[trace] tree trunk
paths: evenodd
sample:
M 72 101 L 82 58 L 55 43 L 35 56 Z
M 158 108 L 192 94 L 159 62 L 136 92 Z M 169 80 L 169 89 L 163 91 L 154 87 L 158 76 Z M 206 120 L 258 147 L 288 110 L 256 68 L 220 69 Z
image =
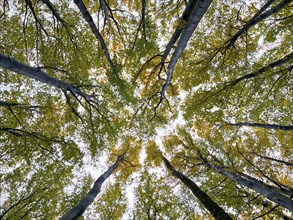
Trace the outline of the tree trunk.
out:
M 291 2 L 293 1 L 291 0 L 282 0 L 281 2 L 265 12 L 264 11 L 275 1 L 273 0 L 269 0 L 251 19 L 247 22 L 246 23 L 236 34 L 232 36 L 228 42 L 228 47 L 233 46 L 234 44 L 240 36 L 253 26 L 270 16 L 275 13 L 279 11 Z
M 260 194 L 264 195 L 265 197 L 283 207 L 289 209 L 287 210 L 293 211 L 293 200 L 279 193 L 278 193 L 274 190 L 271 189 L 274 187 L 269 187 L 265 185 L 268 185 L 254 178 L 246 178 L 243 176 L 238 175 L 225 170 L 207 161 L 208 160 L 201 155 L 200 156 L 201 158 L 207 166 L 221 174 L 228 177 L 237 183 L 241 185 L 249 188 Z
M 170 40 L 167 45 L 161 60 L 161 64 L 162 66 L 165 62 L 172 48 L 180 36 L 183 30 L 183 28 L 177 27 L 174 32 Z M 190 0 L 187 4 L 185 9 L 182 15 L 181 19 L 184 21 L 188 21 L 189 18 L 194 7 L 195 7 L 196 3 L 197 0 Z
M 145 40 L 146 40 L 146 17 L 145 19 L 146 11 L 146 0 L 142 0 L 141 2 L 142 4 L 141 15 L 142 19 L 141 17 L 142 27 L 142 34 Z
M 238 123 L 232 124 L 234 123 L 229 123 L 230 126 L 243 126 L 256 127 L 268 129 L 282 130 L 286 131 L 293 130 L 293 126 L 291 125 L 286 126 L 284 125 L 270 124 L 266 124 L 252 123 L 244 122 L 242 123 Z
M 114 63 L 113 63 L 109 53 L 105 42 L 103 38 L 95 24 L 92 17 L 88 11 L 82 0 L 74 0 L 74 2 L 77 6 L 82 14 L 84 18 L 90 27 L 96 38 L 99 41 L 108 61 L 114 73 L 117 74 L 117 72 Z
M 204 206 L 213 215 L 215 219 L 220 220 L 232 220 L 232 218 L 220 207 L 203 191 L 191 180 L 183 174 L 180 172 L 175 170 L 167 159 L 163 156 L 162 157 L 164 162 L 166 166 L 171 172 L 173 176 L 177 178 L 187 186 L 198 199 Z
M 165 92 L 168 86 L 171 82 L 173 76 L 173 72 L 176 64 L 178 60 L 185 48 L 188 42 L 194 31 L 198 25 L 203 16 L 206 12 L 212 1 L 213 0 L 197 0 L 194 8 L 187 22 L 186 26 L 183 30 L 181 36 L 179 40 L 176 48 L 172 55 L 170 62 L 168 66 L 167 74 L 167 78 L 161 89 L 160 93 L 161 97 L 164 97 Z
M 74 207 L 67 212 L 61 219 L 62 220 L 74 220 L 81 216 L 88 207 L 94 200 L 99 193 L 100 191 L 100 189 L 103 183 L 115 170 L 118 166 L 119 164 L 124 158 L 125 153 L 123 154 L 118 156 L 118 158 L 114 164 L 104 173 L 96 180 L 92 188 L 91 189 L 83 199 Z
M 12 58 L 0 53 L 0 66 L 9 70 L 28 77 L 36 80 L 64 91 L 69 91 L 74 94 L 82 97 L 88 101 L 92 100 L 93 101 L 98 102 L 94 96 L 84 93 L 77 87 L 72 84 L 67 83 L 61 80 L 59 80 L 49 75 L 45 72 L 38 68 L 31 67 L 16 60 Z
M 293 59 L 293 53 L 289 53 L 291 54 L 285 56 L 281 59 L 269 64 L 268 65 L 261 68 L 252 73 L 248 74 L 236 79 L 236 80 L 230 82 L 226 87 L 231 86 L 233 86 L 241 82 L 241 81 L 253 78 L 265 72 L 274 68 L 282 65 Z M 288 67 L 292 69 L 292 66 Z

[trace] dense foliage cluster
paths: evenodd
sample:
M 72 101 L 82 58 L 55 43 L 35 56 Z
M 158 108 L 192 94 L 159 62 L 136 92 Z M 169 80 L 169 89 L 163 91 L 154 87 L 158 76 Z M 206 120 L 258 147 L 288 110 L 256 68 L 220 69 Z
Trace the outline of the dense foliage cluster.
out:
M 80 219 L 286 219 L 292 217 L 293 205 L 292 173 L 293 163 L 293 0 L 188 0 L 71 0 L 1 0 L 0 9 L 0 219 L 75 219 L 73 212 L 78 209 Z

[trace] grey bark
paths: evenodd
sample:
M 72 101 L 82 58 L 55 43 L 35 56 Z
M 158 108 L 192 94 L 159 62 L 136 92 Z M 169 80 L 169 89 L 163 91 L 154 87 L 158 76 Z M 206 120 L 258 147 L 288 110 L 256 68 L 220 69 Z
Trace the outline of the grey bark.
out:
M 105 17 L 106 21 L 109 21 L 109 10 L 106 4 L 105 0 L 100 0 L 100 4 L 104 12 Z
M 275 1 L 273 0 L 269 0 L 251 19 L 235 34 L 232 36 L 228 42 L 228 47 L 231 46 L 235 45 L 234 44 L 240 36 L 253 26 L 270 16 L 275 13 L 279 11 L 291 2 L 293 1 L 291 0 L 283 0 L 279 3 L 270 9 L 265 12 L 264 11 Z
M 282 65 L 288 62 L 289 61 L 293 60 L 293 52 L 285 56 L 281 59 L 269 64 L 268 65 L 261 68 L 256 71 L 249 74 L 243 76 L 229 83 L 228 86 L 233 86 L 241 82 L 242 81 L 253 78 L 265 72 L 274 68 Z
M 172 55 L 170 62 L 168 66 L 167 74 L 167 78 L 161 89 L 160 93 L 161 97 L 164 97 L 165 92 L 167 88 L 170 84 L 172 80 L 174 68 L 180 56 L 184 50 L 188 42 L 194 31 L 198 25 L 203 16 L 206 12 L 212 1 L 213 0 L 197 0 L 195 6 L 192 11 L 185 28 L 183 30 L 181 36 L 179 40 L 176 48 Z
M 74 0 L 74 2 L 77 6 L 82 14 L 84 18 L 90 27 L 97 40 L 100 42 L 102 49 L 104 52 L 108 62 L 114 73 L 117 74 L 117 72 L 114 64 L 111 58 L 109 53 L 105 42 L 97 27 L 94 22 L 92 17 L 88 11 L 82 0 Z
M 41 106 L 23 105 L 18 103 L 11 102 L 9 102 L 1 101 L 0 99 L 0 106 L 4 106 L 9 108 L 13 107 L 21 109 L 33 110 L 39 108 L 46 108 Z
M 119 164 L 124 158 L 125 153 L 123 154 L 118 156 L 118 157 L 115 163 L 104 173 L 96 180 L 92 188 L 91 189 L 83 199 L 75 206 L 66 213 L 61 219 L 62 220 L 74 220 L 81 216 L 88 207 L 94 200 L 99 193 L 102 185 L 103 183 L 117 168 Z
M 142 30 L 144 39 L 146 40 L 146 20 L 145 16 L 146 12 L 146 0 L 142 0 L 142 7 L 141 11 L 142 21 Z
M 59 80 L 49 75 L 45 72 L 39 68 L 37 68 L 31 67 L 12 58 L 0 53 L 0 67 L 4 68 L 17 73 L 28 77 L 36 80 L 64 91 L 69 91 L 74 94 L 82 97 L 88 101 L 93 101 L 97 103 L 98 103 L 98 101 L 94 96 L 90 95 L 87 94 L 83 92 L 77 87 L 72 84 L 67 83 L 61 80 Z
M 167 45 L 161 60 L 160 64 L 163 65 L 165 62 L 172 48 L 180 36 L 183 30 L 183 28 L 179 28 L 177 27 L 174 32 L 170 40 Z M 185 21 L 187 21 L 188 20 L 190 16 L 192 11 L 194 8 L 196 4 L 197 0 L 190 0 L 187 4 L 185 9 L 182 15 L 181 19 Z
M 239 175 L 249 180 L 252 180 L 254 182 L 258 182 L 265 186 L 271 190 L 275 192 L 283 194 L 289 196 L 291 198 L 293 198 L 293 191 L 290 187 L 286 187 L 286 188 L 280 186 L 277 182 L 269 178 L 262 172 L 262 173 L 268 180 L 273 182 L 274 183 L 281 187 L 278 187 L 272 186 L 263 182 L 260 181 L 255 178 L 243 173 L 239 172 L 237 172 Z
M 203 191 L 191 180 L 179 171 L 175 170 L 168 160 L 163 156 L 162 157 L 164 162 L 166 166 L 171 172 L 173 176 L 177 178 L 187 186 L 197 198 L 204 206 L 213 215 L 215 219 L 220 220 L 228 220 L 232 219 L 222 208 L 217 205 L 219 204 L 216 203 Z
M 268 185 L 254 178 L 246 178 L 248 177 L 238 175 L 225 170 L 207 161 L 208 160 L 200 155 L 201 158 L 207 166 L 219 173 L 223 175 L 228 177 L 237 183 L 241 185 L 249 188 L 260 194 L 261 194 L 270 200 L 285 208 L 286 208 L 291 211 L 293 211 L 293 200 L 279 193 L 274 190 L 274 187 L 269 187 L 265 185 Z
M 286 125 L 270 124 L 263 124 L 255 123 L 243 122 L 241 123 L 229 123 L 229 125 L 234 126 L 243 126 L 256 127 L 268 129 L 282 130 L 286 131 L 293 130 L 293 126 L 292 125 L 284 126 Z

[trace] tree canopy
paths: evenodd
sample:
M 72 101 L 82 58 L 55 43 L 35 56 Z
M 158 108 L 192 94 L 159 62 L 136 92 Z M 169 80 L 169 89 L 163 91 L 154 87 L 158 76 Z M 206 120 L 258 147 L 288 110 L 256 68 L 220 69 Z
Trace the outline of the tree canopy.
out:
M 1 0 L 0 8 L 0 219 L 229 219 L 288 219 L 293 216 L 293 48 L 293 0 L 169 0 L 100 0 L 96 1 L 82 0 Z

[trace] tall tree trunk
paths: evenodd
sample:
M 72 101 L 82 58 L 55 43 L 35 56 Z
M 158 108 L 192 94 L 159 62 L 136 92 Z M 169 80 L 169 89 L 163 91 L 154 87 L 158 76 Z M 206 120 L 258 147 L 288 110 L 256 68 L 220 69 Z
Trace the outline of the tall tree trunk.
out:
M 183 174 L 180 172 L 175 170 L 167 159 L 163 156 L 162 157 L 164 162 L 166 166 L 171 172 L 173 176 L 177 178 L 187 186 L 197 198 L 214 217 L 215 219 L 220 220 L 232 220 L 232 218 L 220 207 L 203 191 L 191 180 Z
M 180 36 L 184 28 L 180 27 L 177 27 L 174 32 L 170 40 L 167 45 L 161 60 L 160 64 L 163 65 L 165 62 L 172 48 Z M 194 7 L 195 7 L 197 0 L 190 0 L 187 4 L 185 9 L 181 17 L 182 20 L 184 21 L 188 21 L 189 18 Z
M 201 158 L 206 165 L 212 169 L 223 175 L 228 177 L 237 183 L 241 185 L 249 188 L 260 194 L 264 195 L 265 197 L 283 207 L 289 209 L 287 210 L 293 211 L 293 200 L 279 193 L 272 189 L 274 188 L 274 187 L 269 186 L 261 181 L 258 180 L 254 178 L 246 178 L 247 175 L 241 176 L 225 170 L 207 161 L 208 160 L 201 155 L 200 156 Z
M 118 157 L 115 163 L 104 173 L 96 180 L 92 188 L 91 189 L 83 199 L 74 207 L 67 212 L 61 219 L 62 220 L 74 220 L 81 216 L 88 207 L 94 200 L 100 191 L 101 187 L 103 183 L 115 170 L 118 166 L 119 164 L 124 158 L 125 153 L 123 154 L 118 156 Z
M 68 91 L 76 95 L 78 95 L 82 97 L 88 101 L 95 101 L 97 104 L 98 102 L 94 96 L 90 95 L 87 94 L 83 92 L 77 87 L 72 84 L 67 83 L 61 80 L 55 78 L 49 75 L 45 72 L 38 68 L 31 67 L 12 58 L 0 53 L 0 67 L 2 67 L 9 70 L 28 77 L 36 80 L 64 91 Z
M 229 123 L 230 126 L 243 126 L 256 127 L 268 129 L 282 130 L 286 131 L 293 130 L 293 126 L 292 125 L 284 126 L 286 125 L 270 124 L 263 124 L 255 123 L 244 122 L 240 123 Z
M 146 12 L 146 0 L 142 0 L 142 4 L 141 15 L 142 19 L 141 17 L 142 27 L 142 34 L 145 41 L 146 39 L 146 16 L 145 18 Z
M 186 26 L 183 30 L 179 40 L 176 48 L 172 55 L 170 62 L 168 66 L 167 74 L 167 78 L 161 89 L 160 93 L 161 97 L 164 97 L 165 92 L 167 88 L 170 84 L 173 76 L 173 72 L 176 64 L 178 60 L 185 48 L 189 40 L 200 21 L 206 12 L 212 1 L 213 0 L 198 0 L 195 5 L 193 9 L 187 22 Z

